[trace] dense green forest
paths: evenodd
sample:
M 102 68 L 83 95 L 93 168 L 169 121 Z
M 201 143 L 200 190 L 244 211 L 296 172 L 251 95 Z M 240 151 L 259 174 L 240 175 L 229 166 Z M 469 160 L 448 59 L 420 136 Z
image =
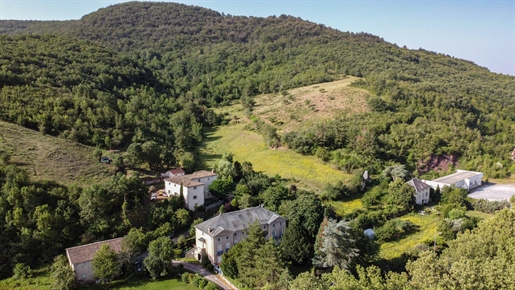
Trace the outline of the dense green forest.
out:
M 513 213 L 504 211 L 485 223 L 464 214 L 468 208 L 491 213 L 510 204 L 466 200 L 466 192 L 454 188 L 432 192 L 433 202 L 438 205 L 440 240 L 437 247 L 428 240 L 394 262 L 378 259 L 378 245 L 417 231 L 413 223 L 393 219 L 416 209 L 405 181 L 411 175 L 434 174 L 426 163 L 439 156 L 454 156 L 463 168 L 484 171 L 486 177 L 506 177 L 515 172 L 509 153 L 515 145 L 515 78 L 493 73 L 468 61 L 429 51 L 406 49 L 369 34 L 343 32 L 287 15 L 263 18 L 226 15 L 204 8 L 170 3 L 133 2 L 107 7 L 75 21 L 0 21 L 0 119 L 72 141 L 105 149 L 122 149 L 115 166 L 144 167 L 156 172 L 175 165 L 193 170 L 194 149 L 203 139 L 203 129 L 228 122 L 215 109 L 240 101 L 251 124 L 246 128 L 259 131 L 270 147 L 286 146 L 304 155 L 314 155 L 353 176 L 349 183 L 328 185 L 316 194 L 300 190 L 278 176 L 271 178 L 252 169 L 251 163 L 234 161 L 229 154 L 214 165 L 219 178 L 209 190 L 224 199 L 226 192 L 234 192 L 235 200 L 222 206 L 219 212 L 262 205 L 285 216 L 290 223 L 281 244 L 266 242 L 260 231 L 252 229 L 248 239 L 224 254 L 223 272 L 256 289 L 380 289 L 473 288 L 513 288 L 507 269 L 512 269 L 509 230 L 513 225 Z M 192 214 L 184 209 L 179 198 L 142 208 L 146 189 L 138 178 L 117 174 L 107 183 L 80 188 L 49 181 L 34 182 L 0 151 L 0 214 L 1 276 L 7 278 L 18 264 L 36 267 L 47 264 L 66 247 L 124 235 L 140 235 L 140 250 L 146 248 L 151 240 L 190 228 Z M 294 131 L 280 132 L 273 124 L 255 119 L 253 97 L 260 94 L 288 94 L 288 89 L 345 78 L 348 74 L 360 78 L 351 85 L 367 90 L 370 112 L 342 115 L 320 123 L 314 122 Z M 324 202 L 360 199 L 363 209 L 339 216 Z M 292 278 L 288 265 L 316 267 L 315 271 Z M 375 227 L 379 243 L 364 238 L 363 228 Z M 362 171 L 369 170 L 375 180 L 362 186 Z M 191 242 L 182 238 L 176 246 L 185 250 Z
M 145 142 L 158 142 L 157 146 L 163 146 L 155 156 L 156 166 L 173 164 L 179 152 L 190 152 L 194 144 L 201 140 L 201 126 L 218 124 L 221 118 L 210 112 L 209 107 L 224 105 L 233 100 L 240 100 L 252 110 L 252 96 L 263 93 L 284 92 L 294 87 L 338 79 L 348 74 L 365 78 L 354 85 L 369 90 L 374 96 L 368 102 L 374 112 L 350 117 L 343 116 L 329 123 L 280 136 L 274 132 L 264 134 L 304 154 L 317 154 L 324 159 L 331 159 L 340 169 L 351 170 L 374 162 L 393 161 L 407 163 L 413 171 L 432 156 L 450 154 L 465 158 L 464 166 L 471 169 L 485 168 L 493 178 L 508 175 L 506 157 L 515 142 L 512 132 L 515 107 L 514 102 L 515 82 L 513 77 L 495 74 L 470 62 L 423 50 L 410 50 L 396 46 L 370 34 L 342 32 L 297 18 L 283 15 L 264 18 L 226 15 L 199 7 L 165 3 L 145 3 L 131 2 L 102 9 L 75 21 L 51 22 L 23 21 L 0 21 L 0 31 L 5 34 L 59 34 L 65 36 L 6 36 L 1 39 L 4 49 L 0 54 L 2 79 L 0 115 L 2 119 L 83 143 L 110 148 L 127 148 L 134 143 L 138 153 Z M 45 102 L 27 102 L 38 96 Z

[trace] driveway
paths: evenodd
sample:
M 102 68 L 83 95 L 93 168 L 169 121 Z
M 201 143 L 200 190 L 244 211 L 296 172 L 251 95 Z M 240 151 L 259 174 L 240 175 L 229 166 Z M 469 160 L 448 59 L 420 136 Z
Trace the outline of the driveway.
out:
M 182 261 L 173 260 L 173 264 L 176 265 L 182 264 L 186 270 L 199 274 L 206 279 L 216 284 L 220 287 L 225 290 L 237 290 L 239 289 L 232 285 L 220 275 L 213 274 L 199 265 Z
M 515 184 L 500 184 L 488 183 L 490 184 L 485 184 L 477 188 L 472 190 L 468 196 L 475 199 L 486 199 L 491 201 L 498 200 L 498 201 L 503 200 L 510 200 L 511 196 L 515 195 Z

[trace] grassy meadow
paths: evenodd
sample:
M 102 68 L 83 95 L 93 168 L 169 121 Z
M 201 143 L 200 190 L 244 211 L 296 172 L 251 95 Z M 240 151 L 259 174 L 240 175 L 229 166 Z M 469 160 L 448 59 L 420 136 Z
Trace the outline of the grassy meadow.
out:
M 0 122 L 0 151 L 6 152 L 10 155 L 11 161 L 27 171 L 32 180 L 52 180 L 66 185 L 75 184 L 82 186 L 87 186 L 93 183 L 105 180 L 109 176 L 113 173 L 113 166 L 100 164 L 93 156 L 93 148 L 48 135 L 44 135 L 36 131 L 32 130 L 13 124 L 4 122 Z
M 267 147 L 261 135 L 255 132 L 244 130 L 244 124 L 234 124 L 218 127 L 214 130 L 207 132 L 206 141 L 199 149 L 199 163 L 196 167 L 210 169 L 217 160 L 225 153 L 233 153 L 234 159 L 240 162 L 247 161 L 252 163 L 254 170 L 261 171 L 270 176 L 274 176 L 278 174 L 283 178 L 294 179 L 298 187 L 308 189 L 314 190 L 322 188 L 328 183 L 335 183 L 338 181 L 345 181 L 351 177 L 325 163 L 313 156 L 304 156 L 286 148 L 275 149 L 271 149 Z
M 434 240 L 438 232 L 437 228 L 441 220 L 441 216 L 435 215 L 423 215 L 416 213 L 412 213 L 399 218 L 401 220 L 408 220 L 419 227 L 417 231 L 399 240 L 381 244 L 379 256 L 384 259 L 392 259 L 400 257 L 404 253 L 413 250 L 417 244 L 422 244 L 428 240 Z
M 363 206 L 360 198 L 358 198 L 348 201 L 330 201 L 326 203 L 330 206 L 331 206 L 334 211 L 338 216 L 342 217 L 346 215 L 350 214 L 357 210 L 362 209 L 363 209 Z
M 205 129 L 205 139 L 202 145 L 197 148 L 197 169 L 211 169 L 214 163 L 226 153 L 232 153 L 238 162 L 251 161 L 255 170 L 261 171 L 270 176 L 279 175 L 283 178 L 291 179 L 301 188 L 313 190 L 319 190 L 329 183 L 348 180 L 350 176 L 313 156 L 304 156 L 286 148 L 282 147 L 274 149 L 267 147 L 262 136 L 258 133 L 247 129 L 246 125 L 250 124 L 250 120 L 245 116 L 242 105 L 238 103 L 231 106 L 218 109 L 218 113 L 223 113 L 229 121 L 228 125 L 224 125 L 213 128 Z M 314 85 L 290 90 L 285 94 L 269 94 L 255 97 L 254 116 L 276 127 L 280 132 L 298 128 L 304 125 L 329 119 L 341 114 L 352 114 L 368 110 L 365 101 L 367 95 L 366 91 L 347 86 L 358 78 L 350 77 L 338 81 Z
M 52 282 L 50 275 L 50 271 L 49 267 L 44 267 L 42 268 L 33 270 L 33 276 L 30 278 L 22 279 L 18 279 L 8 278 L 0 281 L 0 290 L 16 289 L 33 290 L 37 290 L 50 289 Z

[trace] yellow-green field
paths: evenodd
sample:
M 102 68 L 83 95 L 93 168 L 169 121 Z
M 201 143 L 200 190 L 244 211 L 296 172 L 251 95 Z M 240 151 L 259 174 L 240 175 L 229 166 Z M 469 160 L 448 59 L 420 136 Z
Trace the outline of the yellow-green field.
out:
M 86 186 L 104 180 L 113 173 L 113 166 L 100 164 L 93 156 L 93 148 L 58 138 L 47 135 L 43 135 L 38 132 L 16 125 L 4 122 L 0 122 L 0 150 L 8 153 L 11 157 L 11 161 L 27 171 L 32 180 L 50 180 L 69 185 L 74 183 L 82 186 Z
M 278 174 L 284 178 L 295 179 L 297 185 L 301 188 L 313 190 L 319 190 L 329 183 L 348 180 L 350 176 L 312 156 L 304 156 L 286 148 L 282 147 L 274 149 L 267 147 L 261 135 L 256 132 L 245 130 L 245 126 L 251 123 L 244 113 L 240 103 L 218 109 L 217 113 L 223 113 L 230 121 L 228 125 L 219 126 L 213 129 L 206 129 L 205 141 L 197 150 L 198 161 L 196 165 L 197 169 L 209 169 L 224 153 L 232 153 L 238 162 L 251 161 L 255 170 L 260 171 L 272 176 Z M 273 125 L 280 131 L 284 131 L 333 118 L 338 115 L 360 113 L 368 110 L 365 100 L 368 95 L 366 91 L 350 87 L 349 84 L 358 78 L 350 77 L 338 81 L 318 84 L 290 90 L 285 94 L 269 94 L 255 97 L 255 106 L 252 114 L 263 121 Z
M 252 163 L 254 170 L 261 171 L 270 176 L 278 174 L 283 178 L 293 178 L 300 182 L 296 184 L 301 188 L 312 189 L 318 189 L 322 188 L 329 183 L 335 183 L 338 181 L 345 181 L 351 177 L 332 167 L 313 156 L 304 156 L 286 148 L 276 149 L 272 149 L 268 148 L 263 140 L 262 136 L 255 132 L 244 130 L 244 124 L 232 124 L 234 125 L 221 126 L 207 133 L 207 141 L 200 147 L 199 151 L 200 163 L 196 166 L 208 169 L 213 167 L 214 162 L 220 158 L 224 153 L 232 153 L 234 156 L 234 160 L 240 162 L 247 161 Z
M 408 252 L 414 249 L 417 244 L 421 244 L 428 240 L 434 240 L 437 234 L 437 230 L 441 217 L 437 215 L 430 215 L 411 214 L 398 218 L 402 220 L 408 220 L 419 227 L 417 232 L 409 235 L 404 238 L 397 241 L 383 243 L 381 246 L 379 256 L 385 259 L 391 259 L 400 257 L 402 253 Z
M 327 202 L 328 205 L 332 207 L 336 214 L 340 216 L 341 217 L 345 215 L 350 214 L 355 211 L 363 208 L 363 206 L 360 198 L 356 198 L 356 199 L 348 201 L 333 201 Z

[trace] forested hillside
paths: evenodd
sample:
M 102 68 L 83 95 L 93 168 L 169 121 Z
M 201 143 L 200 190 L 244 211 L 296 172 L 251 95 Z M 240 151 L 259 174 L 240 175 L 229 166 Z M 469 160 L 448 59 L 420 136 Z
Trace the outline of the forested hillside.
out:
M 459 162 L 460 168 L 483 171 L 486 178 L 503 178 L 515 173 L 515 166 L 509 155 L 515 144 L 515 77 L 490 73 L 486 68 L 439 53 L 399 47 L 371 34 L 343 32 L 291 16 L 249 17 L 226 15 L 204 8 L 172 3 L 131 2 L 104 8 L 73 21 L 0 21 L 0 120 L 87 145 L 96 146 L 95 156 L 102 157 L 102 149 L 120 149 L 112 163 L 118 172 L 106 183 L 81 186 L 29 178 L 22 158 L 38 152 L 29 148 L 21 154 L 15 150 L 26 142 L 6 142 L 0 154 L 0 255 L 5 262 L 0 267 L 0 277 L 9 277 L 17 268 L 47 266 L 65 247 L 127 235 L 136 243 L 138 253 L 146 249 L 151 240 L 183 232 L 191 226 L 192 218 L 205 215 L 201 206 L 194 215 L 185 209 L 179 196 L 151 203 L 145 201 L 148 191 L 137 174 L 125 175 L 127 169 L 153 174 L 176 166 L 192 172 L 201 141 L 212 142 L 221 126 L 227 130 L 252 130 L 254 139 L 244 139 L 241 134 L 230 135 L 241 142 L 267 143 L 263 148 L 281 154 L 287 148 L 305 155 L 313 155 L 348 178 L 329 185 L 324 177 L 313 191 L 304 191 L 292 168 L 270 178 L 246 160 L 233 160 L 233 155 L 213 152 L 213 168 L 219 177 L 208 189 L 223 202 L 219 213 L 261 205 L 287 218 L 289 224 L 280 244 L 265 241 L 259 226 L 242 242 L 224 254 L 222 267 L 227 275 L 258 289 L 343 289 L 508 288 L 513 284 L 504 270 L 494 277 L 495 268 L 512 269 L 512 256 L 501 257 L 499 249 L 514 252 L 495 243 L 507 240 L 515 218 L 508 210 L 470 232 L 480 221 L 467 210 L 482 210 L 489 214 L 509 206 L 509 202 L 470 201 L 465 190 L 450 188 L 431 192 L 432 203 L 423 216 L 439 237 L 411 222 L 421 209 L 414 204 L 411 188 L 404 182 L 413 176 L 436 174 L 434 161 L 444 157 Z M 397 242 L 420 230 L 422 242 L 417 240 L 391 260 L 378 255 L 381 245 Z M 192 248 L 194 228 L 190 237 L 179 237 L 175 253 Z M 316 269 L 293 278 L 286 268 L 292 265 Z M 363 234 L 364 228 L 375 228 L 377 241 L 369 241 Z M 333 91 L 331 80 L 345 83 L 345 88 Z M 306 180 L 318 172 L 308 165 Z M 304 166 L 297 157 L 288 166 Z M 228 106 L 239 107 L 236 115 Z M 325 113 L 316 104 L 327 106 Z M 235 199 L 225 200 L 230 192 Z
M 495 74 L 470 62 L 423 50 L 410 50 L 388 43 L 373 35 L 342 32 L 297 18 L 283 15 L 264 18 L 225 15 L 203 8 L 178 4 L 133 2 L 112 6 L 87 15 L 79 20 L 62 22 L 0 21 L 0 31 L 7 34 L 38 33 L 58 33 L 72 38 L 53 37 L 4 37 L 1 44 L 11 49 L 1 50 L 2 71 L 7 81 L 2 84 L 2 119 L 42 130 L 81 142 L 111 148 L 126 148 L 134 142 L 137 150 L 147 141 L 170 144 L 171 152 L 163 149 L 155 159 L 161 163 L 176 150 L 187 152 L 201 138 L 199 126 L 217 124 L 220 120 L 205 108 L 226 104 L 231 100 L 239 99 L 251 110 L 252 96 L 263 93 L 284 92 L 291 88 L 338 79 L 346 75 L 365 77 L 354 85 L 366 89 L 376 96 L 369 99 L 374 112 L 350 117 L 343 116 L 321 127 L 317 126 L 282 136 L 272 133 L 272 138 L 304 154 L 315 154 L 319 148 L 331 153 L 330 158 L 341 168 L 363 167 L 363 163 L 391 160 L 408 162 L 413 169 L 433 155 L 452 154 L 467 158 L 469 168 L 490 167 L 499 162 L 504 165 L 504 158 L 515 142 L 513 135 L 515 81 L 513 77 Z M 50 113 L 42 114 L 44 102 L 27 106 L 20 105 L 35 94 L 49 100 L 58 95 L 61 103 L 75 94 L 75 108 L 80 99 L 83 111 L 105 109 L 99 120 L 79 112 L 69 113 L 66 121 L 61 120 L 66 113 L 55 117 Z M 79 55 L 63 47 L 87 45 L 95 49 L 82 49 Z M 21 54 L 28 47 L 36 47 L 31 58 Z M 492 175 L 502 176 L 509 172 L 492 169 Z M 92 54 L 82 60 L 75 59 L 88 51 Z M 75 68 L 82 63 L 90 68 Z M 15 91 L 21 100 L 12 97 Z M 170 113 L 182 116 L 169 118 Z M 59 73 L 67 71 L 64 78 Z M 38 89 L 44 84 L 45 90 Z

